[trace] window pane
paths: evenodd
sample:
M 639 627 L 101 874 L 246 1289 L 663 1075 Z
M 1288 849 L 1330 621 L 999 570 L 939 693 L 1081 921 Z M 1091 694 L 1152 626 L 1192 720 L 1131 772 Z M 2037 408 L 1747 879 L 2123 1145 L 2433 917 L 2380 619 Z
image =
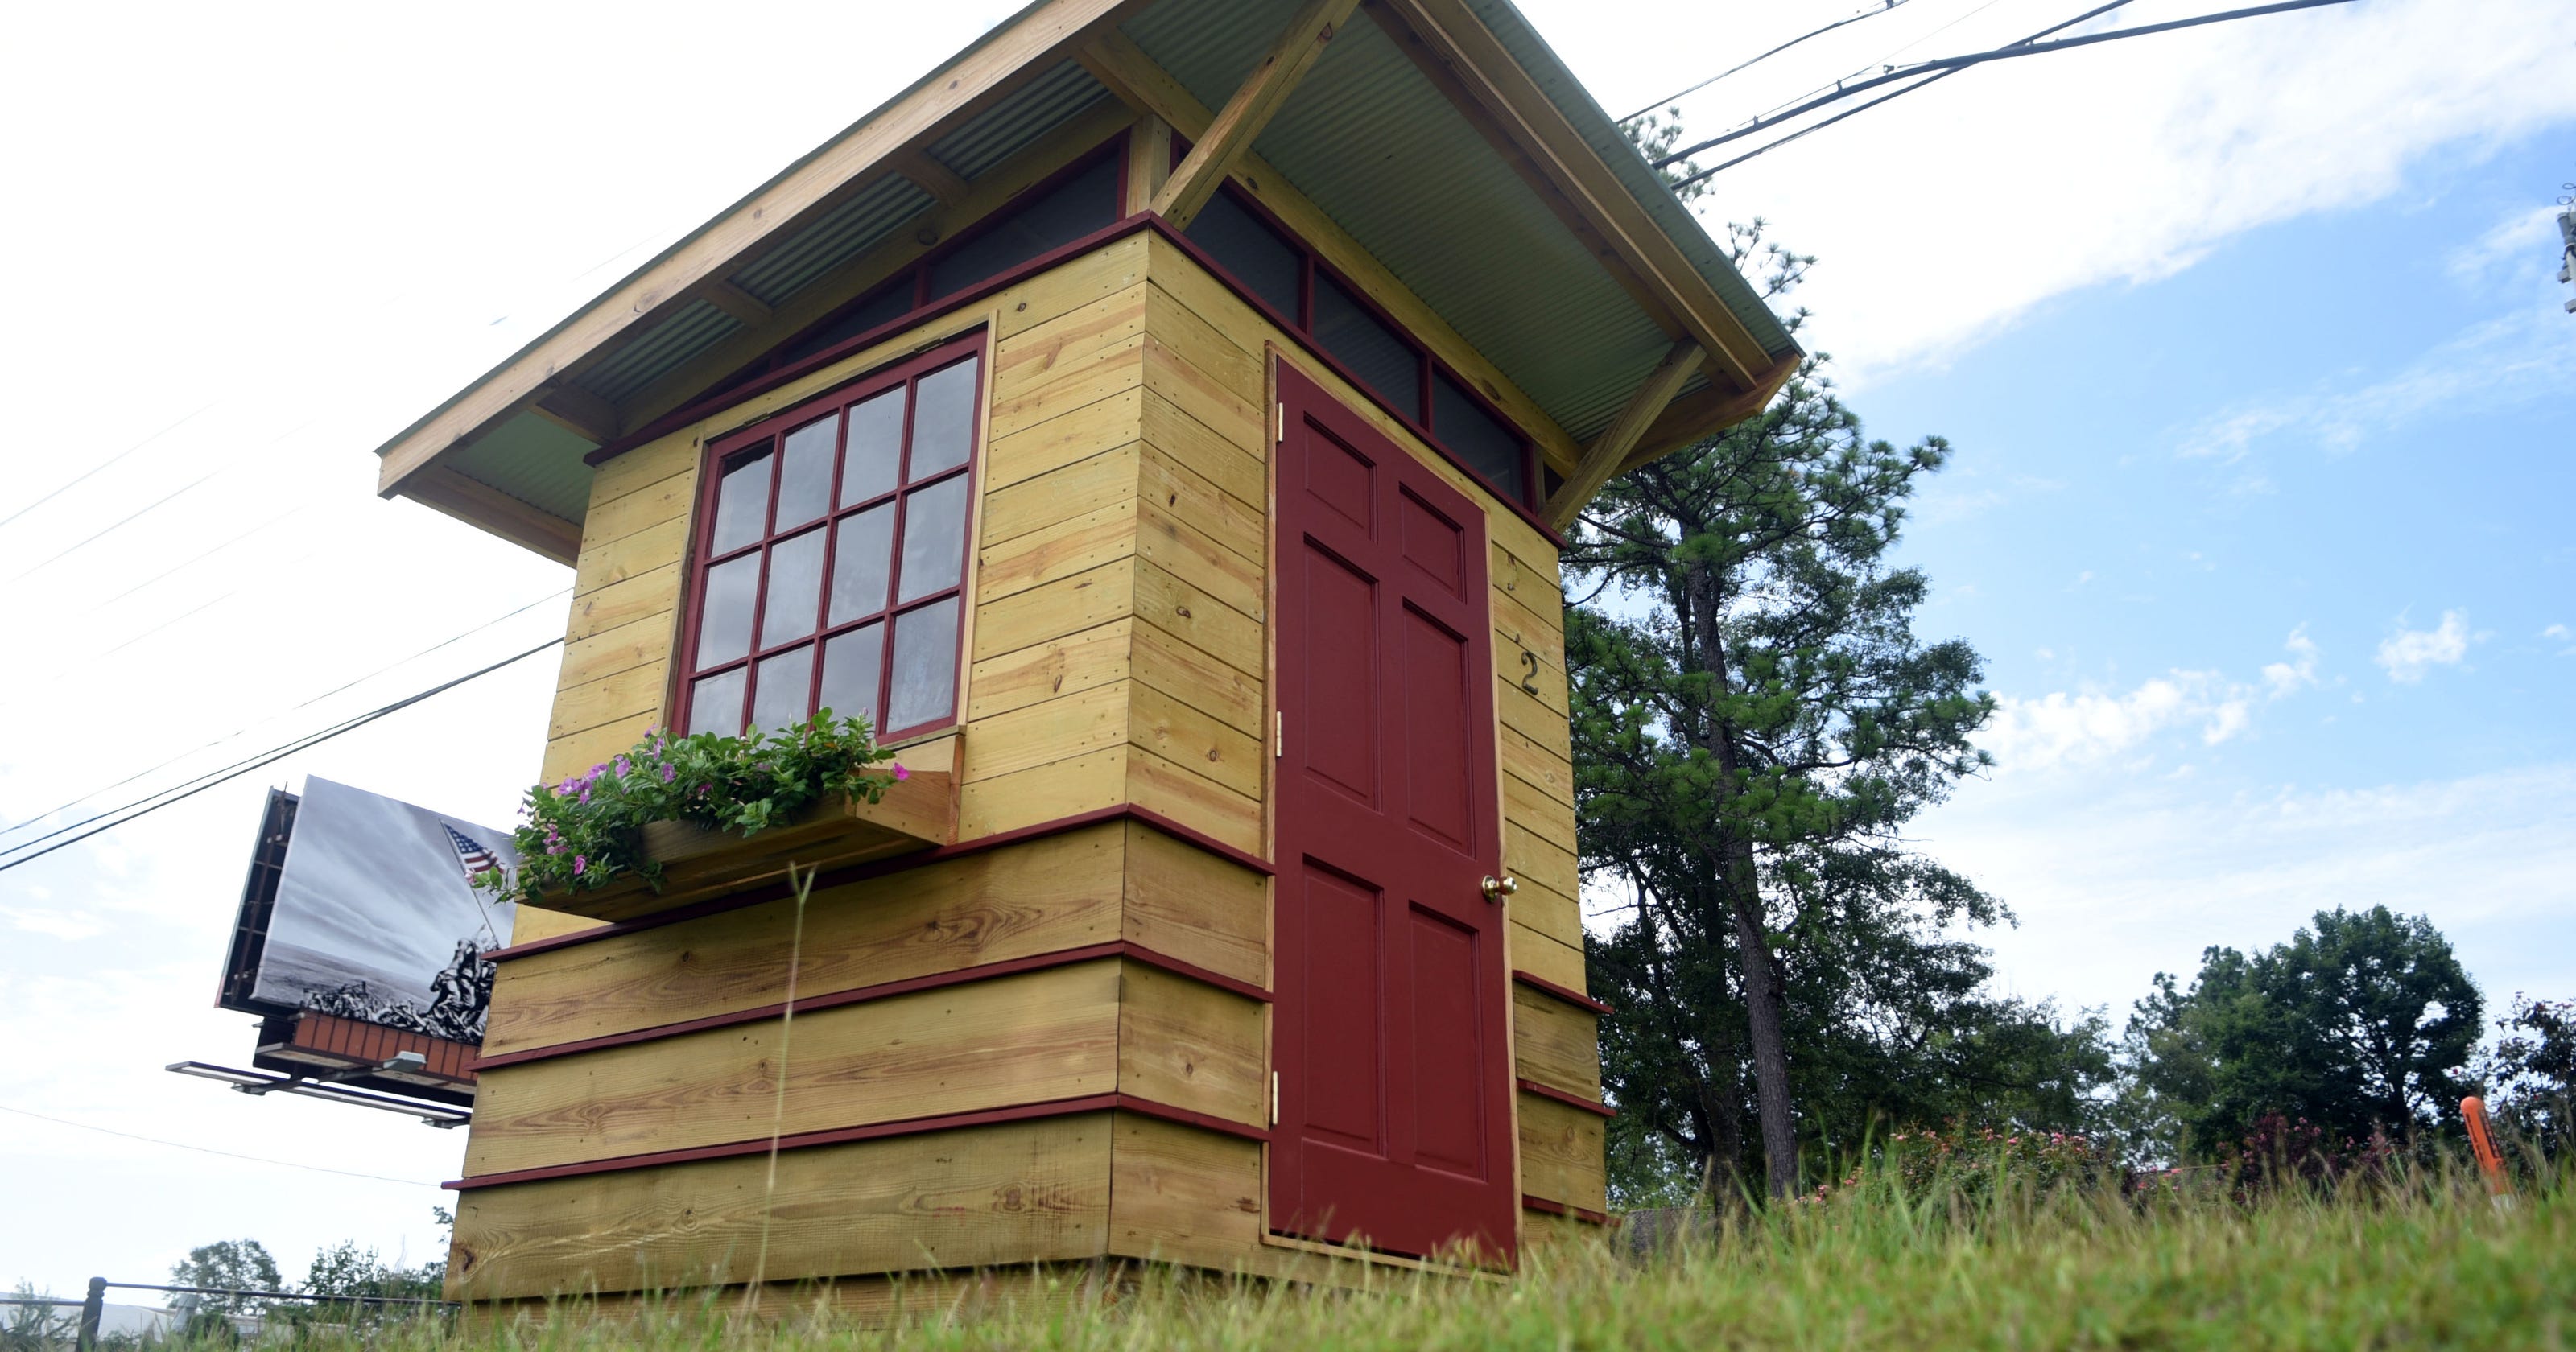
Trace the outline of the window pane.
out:
M 766 531 L 770 465 L 769 448 L 765 447 L 729 462 L 722 471 L 715 520 L 709 547 L 711 554 L 722 555 L 760 538 Z
M 786 530 L 821 517 L 830 502 L 832 466 L 839 419 L 832 416 L 793 430 L 784 440 L 775 529 Z
M 1188 239 L 1203 248 L 1222 268 L 1294 324 L 1302 322 L 1299 292 L 1303 257 L 1249 210 L 1222 189 L 1212 196 L 1185 233 Z
M 1105 155 L 1056 187 L 1006 206 L 995 223 L 929 264 L 928 296 L 937 300 L 1108 225 L 1118 219 L 1119 156 Z
M 741 732 L 743 697 L 747 668 L 738 668 L 718 675 L 700 680 L 692 685 L 689 733 L 714 732 L 729 736 Z
M 868 721 L 872 730 L 876 727 L 884 628 L 883 624 L 873 624 L 836 636 L 826 642 L 820 707 L 831 711 L 836 718 L 860 718 Z
M 759 643 L 763 649 L 814 633 L 817 627 L 825 535 L 822 530 L 814 530 L 771 546 L 768 587 L 763 609 Z
M 839 506 L 848 506 L 892 490 L 896 486 L 900 455 L 905 392 L 900 386 L 859 403 L 849 410 L 849 432 Z
M 970 452 L 979 360 L 970 358 L 925 377 L 917 382 L 909 475 L 914 482 L 965 462 Z
M 836 527 L 838 534 L 834 549 L 830 624 L 837 625 L 886 607 L 895 505 L 887 504 L 842 520 Z
M 809 644 L 761 661 L 754 693 L 753 727 L 762 731 L 782 729 L 808 718 L 814 646 Z
M 895 617 L 891 700 L 886 722 L 890 730 L 902 730 L 949 718 L 953 708 L 957 655 L 959 598 L 955 597 Z
M 1411 347 L 1359 303 L 1348 291 L 1318 270 L 1314 278 L 1312 332 L 1318 343 L 1378 393 L 1399 408 L 1419 417 L 1419 358 Z
M 967 478 L 961 475 L 909 494 L 905 500 L 904 534 L 898 605 L 957 585 L 962 571 Z
M 761 558 L 756 552 L 720 565 L 708 571 L 700 618 L 695 661 L 700 670 L 745 656 L 749 649 Z
M 1508 426 L 1491 415 L 1446 373 L 1434 370 L 1432 432 L 1444 446 L 1515 501 L 1527 500 L 1524 443 Z

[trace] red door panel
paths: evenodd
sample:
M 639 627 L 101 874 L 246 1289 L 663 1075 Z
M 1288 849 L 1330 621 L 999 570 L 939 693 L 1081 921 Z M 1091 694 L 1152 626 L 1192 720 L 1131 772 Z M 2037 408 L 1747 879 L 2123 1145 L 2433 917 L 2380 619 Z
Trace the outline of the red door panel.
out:
M 1511 1261 L 1516 1216 L 1509 1120 L 1508 1006 L 1501 909 L 1481 895 L 1480 879 L 1500 870 L 1484 520 L 1474 504 L 1292 368 L 1280 366 L 1285 438 L 1279 450 L 1278 699 L 1284 717 L 1278 782 L 1277 1037 L 1281 1119 L 1271 1155 L 1271 1224 L 1284 1232 L 1420 1255 L 1472 1244 L 1490 1260 Z

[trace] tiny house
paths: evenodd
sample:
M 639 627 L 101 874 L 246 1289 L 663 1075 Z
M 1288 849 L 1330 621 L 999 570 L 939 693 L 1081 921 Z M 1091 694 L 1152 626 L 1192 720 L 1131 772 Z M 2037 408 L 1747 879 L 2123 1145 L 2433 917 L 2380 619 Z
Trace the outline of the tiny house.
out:
M 1523 1252 L 1606 1224 L 1596 1003 L 1585 994 L 1557 556 L 1566 524 L 1604 480 L 1757 412 L 1800 358 L 1787 332 L 1506 0 L 1038 0 L 383 446 L 380 485 L 573 566 L 577 579 L 542 777 L 580 773 L 657 728 L 736 731 L 832 711 L 865 716 L 914 776 L 878 809 L 710 849 L 680 886 L 567 915 L 528 910 L 499 964 L 457 1211 L 450 1293 L 497 1307 L 565 1292 L 811 1282 L 862 1308 L 906 1274 L 1138 1259 L 1282 1275 L 1318 1262 L 1510 1270 Z M 802 911 L 779 875 L 787 861 L 822 869 Z

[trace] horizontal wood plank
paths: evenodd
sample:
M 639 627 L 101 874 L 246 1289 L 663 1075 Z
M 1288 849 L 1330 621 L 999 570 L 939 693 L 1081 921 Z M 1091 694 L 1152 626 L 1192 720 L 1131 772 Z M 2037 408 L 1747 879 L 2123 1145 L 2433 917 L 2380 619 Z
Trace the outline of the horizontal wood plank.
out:
M 1127 791 L 1128 759 L 1133 749 L 1122 741 L 1120 745 L 992 778 L 965 782 L 960 789 L 959 840 L 965 841 L 1129 802 Z
M 1596 1014 L 1516 983 L 1513 988 L 1514 1050 L 1518 1076 L 1595 1102 L 1602 1096 Z
M 974 663 L 970 674 L 968 719 L 978 721 L 1064 695 L 1070 695 L 1130 677 L 1135 624 L 1132 618 L 1122 618 Z
M 1262 1209 L 1261 1147 L 1258 1143 L 1132 1113 L 1115 1114 L 1109 1252 L 1124 1258 L 1196 1265 L 1222 1271 L 1237 1271 L 1265 1257 L 1261 1243 Z
M 1127 845 L 1122 937 L 1155 951 L 1262 988 L 1269 987 L 1269 891 L 1266 877 L 1218 854 L 1133 821 L 1125 826 Z
M 668 662 L 656 661 L 573 687 L 560 690 L 555 697 L 549 725 L 549 737 L 562 738 L 644 714 L 659 715 L 668 678 Z
M 1089 570 L 978 604 L 971 651 L 976 661 L 993 659 L 1134 614 L 1138 568 L 1133 558 L 1122 558 Z
M 1521 1182 L 1523 1193 L 1597 1212 L 1606 1211 L 1605 1119 L 1539 1095 L 1523 1093 L 1517 1102 Z
M 1261 854 L 1263 846 L 1263 819 L 1261 803 L 1142 748 L 1130 746 L 1126 800 L 1248 853 Z
M 1570 944 L 1553 929 L 1537 928 L 1526 922 L 1521 913 L 1521 896 L 1513 897 L 1514 914 L 1507 936 L 1508 961 L 1514 970 L 1527 972 L 1539 978 L 1578 992 L 1588 990 L 1584 950 L 1579 944 Z
M 1257 1128 L 1267 1127 L 1268 1078 L 1265 1054 L 1265 1010 L 1259 1001 L 1142 963 L 1122 963 L 1117 1059 L 1120 1092 Z

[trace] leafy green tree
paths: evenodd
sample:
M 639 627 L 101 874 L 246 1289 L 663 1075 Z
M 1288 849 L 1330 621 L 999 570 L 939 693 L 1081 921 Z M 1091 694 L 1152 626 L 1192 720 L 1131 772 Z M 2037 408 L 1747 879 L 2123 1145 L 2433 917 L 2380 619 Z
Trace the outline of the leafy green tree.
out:
M 1594 948 L 1592 980 L 1621 1011 L 1604 1027 L 1605 1070 L 1623 1115 L 1617 1150 L 1632 1186 L 1682 1164 L 1727 1175 L 1757 1162 L 1775 1196 L 1798 1186 L 1800 1143 L 1851 1147 L 1872 1118 L 1974 1113 L 2078 1118 L 2106 1067 L 2098 1023 L 2060 1027 L 2051 1011 L 1983 997 L 1983 950 L 1940 938 L 1943 926 L 2007 920 L 2001 903 L 1904 843 L 1904 824 L 1988 761 L 1968 740 L 1992 712 L 1976 653 L 1963 641 L 1925 643 L 1913 631 L 1927 581 L 1890 561 L 1912 492 L 1950 453 L 1938 437 L 1903 449 L 1867 438 L 1814 357 L 1764 413 L 1721 436 L 1612 480 L 1575 526 L 1564 563 L 1588 596 L 1567 617 L 1582 862 L 1594 892 L 1622 898 L 1617 929 Z M 1729 231 L 1734 259 L 1760 273 L 1767 300 L 1794 286 L 1812 260 L 1764 240 L 1759 223 Z
M 2477 1071 L 2492 1113 L 2554 1153 L 2576 1139 L 2576 1000 L 2539 1000 L 2517 992 L 2508 1015 L 2495 1021 L 2499 1041 L 2481 1060 Z
M 2445 938 L 2425 917 L 2399 917 L 2383 905 L 2366 909 L 2320 911 L 2286 943 L 2250 956 L 2224 946 L 2205 949 L 2201 971 L 2186 988 L 2171 974 L 2157 973 L 2154 992 L 2136 1005 L 2126 1031 L 2124 1113 L 2139 1143 L 2181 1155 L 2201 1155 L 2250 1133 L 2266 1114 L 2302 1119 L 2333 1138 L 2364 1140 L 2376 1131 L 2398 1136 L 2429 1129 L 2453 1115 L 2482 1020 L 2482 998 Z
M 419 1306 L 385 1304 L 357 1299 L 367 1297 L 407 1300 L 440 1300 L 444 1275 L 444 1262 L 408 1269 L 384 1264 L 375 1249 L 362 1250 L 351 1240 L 340 1244 L 317 1252 L 299 1292 L 320 1298 L 291 1313 L 299 1322 L 362 1326 L 407 1320 L 420 1314 Z
M 261 1243 L 253 1239 L 219 1241 L 191 1249 L 186 1260 L 172 1267 L 172 1284 L 208 1288 L 228 1292 L 282 1290 L 282 1278 L 275 1260 Z M 255 1297 L 228 1294 L 203 1297 L 199 1309 L 217 1313 L 258 1313 L 269 1303 Z

